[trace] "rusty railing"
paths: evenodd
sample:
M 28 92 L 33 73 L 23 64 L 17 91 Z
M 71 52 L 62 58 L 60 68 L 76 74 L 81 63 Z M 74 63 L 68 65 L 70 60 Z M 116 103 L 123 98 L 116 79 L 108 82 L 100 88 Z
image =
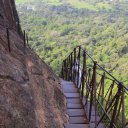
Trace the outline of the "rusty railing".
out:
M 82 46 L 77 46 L 79 47 L 74 48 L 73 52 L 63 61 L 61 74 L 62 78 L 69 81 L 73 81 L 78 88 L 79 88 L 84 105 L 86 113 L 90 122 L 94 119 L 93 125 L 94 123 L 95 127 L 95 128 L 101 125 L 102 124 L 107 128 L 124 128 L 128 127 L 128 121 L 126 115 L 127 113 L 128 115 L 128 107 L 126 107 L 126 103 L 125 101 L 128 97 L 128 88 L 127 88 L 119 81 L 94 60 L 93 59 L 87 52 L 87 51 L 82 48 L 80 47 Z M 93 119 L 91 118 L 94 117 Z

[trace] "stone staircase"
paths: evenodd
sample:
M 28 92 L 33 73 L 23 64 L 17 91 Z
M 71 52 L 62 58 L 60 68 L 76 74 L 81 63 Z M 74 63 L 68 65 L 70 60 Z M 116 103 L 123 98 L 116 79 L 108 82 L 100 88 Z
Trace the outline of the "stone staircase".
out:
M 61 80 L 61 84 L 62 88 L 67 100 L 66 99 L 67 103 L 67 114 L 69 117 L 69 121 L 66 125 L 65 123 L 64 126 L 66 128 L 89 128 L 89 122 L 85 113 L 84 107 L 80 95 L 78 88 L 72 83 L 74 82 L 64 81 L 66 80 Z

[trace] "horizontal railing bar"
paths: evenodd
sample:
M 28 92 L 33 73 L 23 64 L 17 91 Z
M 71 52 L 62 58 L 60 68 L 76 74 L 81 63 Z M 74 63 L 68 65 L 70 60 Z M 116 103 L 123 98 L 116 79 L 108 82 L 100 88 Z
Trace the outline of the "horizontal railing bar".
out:
M 126 90 L 128 91 L 128 88 L 123 85 L 123 83 L 118 80 L 105 69 L 100 65 L 97 63 L 96 62 L 97 66 L 98 66 L 105 72 L 113 78 L 117 83 L 117 84 L 121 83 L 122 87 Z M 93 62 L 95 62 L 92 57 L 88 54 L 86 50 L 81 47 L 81 48 L 85 53 L 86 51 L 86 53 L 90 58 Z
M 98 66 L 110 76 L 119 84 L 120 82 L 122 86 L 122 87 L 128 91 L 128 88 L 123 85 L 123 83 L 122 83 L 118 80 L 105 69 L 100 65 L 97 63 L 97 67 Z M 118 86 L 119 86 L 120 85 L 118 85 Z
M 86 50 L 81 47 L 81 48 L 88 56 L 93 62 L 95 62 L 92 57 L 88 54 Z
M 102 116 L 98 122 L 96 122 L 97 119 L 95 119 L 95 125 L 97 124 L 97 126 L 103 121 L 106 119 L 106 126 L 109 124 L 111 127 L 116 128 L 118 127 L 118 124 L 116 124 L 116 118 L 117 120 L 119 116 L 118 113 L 120 110 L 117 111 L 117 105 L 120 105 L 118 94 L 119 92 L 121 95 L 123 89 L 126 95 L 127 94 L 128 96 L 128 88 L 124 86 L 124 84 L 117 79 L 108 71 L 94 60 L 88 53 L 86 50 L 86 49 L 81 48 L 81 46 L 77 46 L 68 56 L 65 60 L 65 62 L 63 61 L 62 73 L 64 73 L 64 78 L 67 80 L 73 80 L 74 83 L 77 83 L 77 86 L 79 86 L 79 81 L 81 82 L 81 81 L 85 83 L 80 86 L 81 90 L 82 88 L 82 94 L 84 90 L 83 90 L 86 85 L 87 87 L 86 89 L 90 91 L 87 91 L 88 99 L 91 95 L 93 98 L 89 100 L 94 101 L 92 100 L 96 98 L 95 103 L 95 109 L 97 105 L 100 110 L 101 108 Z M 117 95 L 115 95 L 110 104 L 107 101 L 111 100 L 110 99 L 109 97 L 107 100 L 106 96 L 104 97 L 104 93 L 106 94 L 109 94 L 108 96 L 112 96 L 113 92 L 110 92 L 114 90 L 110 90 L 112 85 L 118 89 Z M 103 92 L 105 91 L 103 89 L 102 92 L 100 90 L 96 90 L 97 89 L 101 86 L 102 83 L 104 88 L 107 83 L 107 81 L 111 82 L 115 82 L 112 84 L 108 86 L 110 86 L 107 92 L 107 93 Z M 105 101 L 105 104 L 102 104 L 102 101 L 100 101 L 99 97 L 103 97 L 103 98 L 101 99 Z M 91 59 L 91 60 L 90 64 L 87 64 L 87 59 Z M 80 78 L 81 80 L 78 80 L 80 73 L 82 73 L 82 75 Z M 105 107 L 108 103 L 109 106 L 106 110 Z M 113 112 L 112 117 L 111 116 L 109 113 L 109 112 Z M 114 104 L 113 105 L 113 100 L 116 103 Z M 99 82 L 99 79 L 98 78 L 102 78 Z M 120 123 L 124 123 L 120 121 L 119 126 L 120 124 Z M 65 70 L 66 68 L 68 71 L 68 72 Z M 77 67 L 73 67 L 73 65 L 75 66 Z M 97 92 L 93 92 L 94 90 Z M 95 87 L 93 90 L 94 85 Z M 75 70 L 72 69 L 76 68 L 75 69 Z M 97 85 L 98 88 L 96 88 Z M 91 104 L 93 104 L 92 101 Z M 97 112 L 100 113 L 100 111 Z M 85 59 L 86 61 L 83 60 Z M 85 63 L 85 68 L 84 66 Z M 92 70 L 91 72 L 89 71 Z M 82 97 L 84 96 L 83 94 Z M 94 67 L 93 65 L 94 63 Z M 97 68 L 97 72 L 96 70 Z M 72 58 L 74 59 L 71 59 Z M 98 92 L 99 91 L 101 92 Z M 118 112 L 115 112 L 116 111 Z
M 105 78 L 110 80 L 112 81 L 114 80 L 108 77 L 106 75 Z M 101 73 L 96 72 L 98 75 L 103 76 L 103 74 L 99 74 Z

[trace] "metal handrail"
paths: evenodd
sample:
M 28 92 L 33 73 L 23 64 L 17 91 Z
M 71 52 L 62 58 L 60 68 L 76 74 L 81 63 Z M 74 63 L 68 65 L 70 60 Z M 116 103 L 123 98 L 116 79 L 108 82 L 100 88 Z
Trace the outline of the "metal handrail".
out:
M 127 94 L 128 94 L 128 88 L 124 86 L 125 85 L 118 80 L 105 69 L 99 64 L 89 55 L 85 49 L 81 48 L 81 46 L 77 46 L 69 56 L 63 61 L 62 72 L 62 77 L 67 80 L 72 80 L 78 87 L 79 85 L 79 81 L 80 71 L 82 74 L 80 85 L 79 89 L 80 87 L 81 96 L 84 97 L 84 93 L 86 93 L 86 99 L 88 98 L 89 102 L 90 100 L 89 113 L 88 118 L 91 119 L 91 113 L 93 104 L 97 109 L 98 104 L 96 103 L 99 103 L 100 107 L 100 109 L 105 113 L 100 115 L 102 117 L 99 122 L 97 122 L 97 118 L 95 115 L 95 127 L 97 127 L 99 125 L 100 121 L 103 121 L 105 116 L 105 114 L 108 119 L 109 121 L 109 126 L 110 128 L 115 127 L 115 128 L 119 126 L 116 125 L 121 125 L 122 128 L 124 128 L 126 124 L 125 123 L 125 118 L 124 111 L 125 113 L 124 106 L 124 93 Z M 87 60 L 87 56 L 93 62 L 94 66 L 92 68 L 91 73 L 92 74 L 88 73 Z M 112 81 L 113 84 L 112 85 L 108 85 L 106 86 L 110 86 L 106 92 L 104 91 L 106 84 L 105 83 L 106 80 L 111 81 Z M 120 110 L 122 114 L 120 124 L 115 124 L 115 120 L 120 117 Z M 97 69 L 102 71 L 103 72 L 103 76 L 101 73 L 97 72 Z M 83 70 L 81 71 L 81 66 L 82 66 Z M 96 116 L 96 111 L 98 111 L 96 108 L 95 114 Z M 96 80 L 101 79 L 99 82 Z M 82 54 L 81 56 L 81 52 L 82 50 Z M 82 64 L 81 64 L 81 60 L 82 60 Z M 77 70 L 77 74 L 76 71 L 73 70 Z M 113 89 L 115 88 L 116 90 Z M 111 102 L 108 101 L 110 100 Z M 87 100 L 86 103 L 88 102 Z M 102 80 L 101 78 L 102 76 Z
M 115 79 L 115 82 L 119 83 L 117 84 L 122 83 L 122 85 L 128 92 L 128 88 L 127 87 L 123 85 L 123 83 L 118 80 L 111 74 L 99 64 L 97 63 L 96 63 L 99 68 L 100 68 L 106 73 L 113 78 L 114 81 Z M 85 53 L 86 51 L 86 55 L 88 55 L 88 57 L 94 62 L 92 63 L 96 62 L 87 52 L 86 50 L 81 47 L 81 48 Z

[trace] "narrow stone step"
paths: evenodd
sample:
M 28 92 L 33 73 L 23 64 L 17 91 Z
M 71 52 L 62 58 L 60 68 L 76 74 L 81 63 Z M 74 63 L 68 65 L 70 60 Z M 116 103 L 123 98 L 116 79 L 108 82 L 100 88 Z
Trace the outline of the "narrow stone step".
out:
M 70 88 L 66 87 L 68 88 L 64 87 L 63 90 L 64 93 L 78 93 L 79 92 L 77 88 Z
M 90 102 L 84 97 L 85 98 L 81 98 L 80 95 L 78 88 L 72 83 L 74 82 L 70 82 L 62 80 L 62 86 L 61 86 L 66 97 L 67 103 L 67 113 L 69 116 L 69 122 L 68 124 L 64 124 L 64 127 L 67 128 L 95 128 L 95 109 L 94 105 L 92 105 L 91 116 L 90 124 L 87 118 L 88 114 L 89 115 Z M 97 128 L 105 128 L 104 124 L 100 123 Z M 96 115 L 97 117 L 97 121 L 101 120 L 100 119 L 100 118 L 97 113 Z M 86 103 L 86 107 L 85 105 Z M 87 114 L 87 116 L 85 115 Z M 85 113 L 86 111 L 86 114 Z
M 63 86 L 62 89 L 65 90 L 75 90 L 73 89 L 78 90 L 76 89 L 78 88 L 69 86 L 67 87 L 68 86 Z
M 66 86 L 71 85 L 76 86 L 72 83 L 74 82 L 61 82 L 62 86 L 64 85 L 68 85 Z
M 73 83 L 74 82 L 63 80 L 61 80 L 61 83 L 65 83 L 65 84 L 69 83 Z
M 68 83 L 66 84 L 62 84 L 62 86 L 68 86 L 77 87 L 72 83 Z
M 67 108 L 70 109 L 79 109 L 83 108 L 83 105 L 81 104 L 67 103 Z
M 89 122 L 86 117 L 70 117 L 69 119 L 69 123 L 74 124 L 88 124 Z
M 69 116 L 70 117 L 74 117 L 85 116 L 85 113 L 83 109 L 67 109 L 67 113 Z
M 73 84 L 73 82 L 64 81 L 64 79 L 62 83 L 61 81 L 62 85 L 62 88 L 64 93 L 66 97 L 67 103 L 67 113 L 69 116 L 69 123 L 64 125 L 65 128 L 89 128 L 89 123 L 86 117 L 85 111 L 84 108 L 80 95 L 78 88 Z
M 65 93 L 65 96 L 68 98 L 80 98 L 80 94 L 78 93 Z
M 63 127 L 68 128 L 89 128 L 89 125 L 87 124 L 65 124 L 65 126 Z
M 67 103 L 71 103 L 76 104 L 74 103 L 78 104 L 77 103 L 81 104 L 82 103 L 80 99 L 78 98 L 68 98 L 67 101 Z

